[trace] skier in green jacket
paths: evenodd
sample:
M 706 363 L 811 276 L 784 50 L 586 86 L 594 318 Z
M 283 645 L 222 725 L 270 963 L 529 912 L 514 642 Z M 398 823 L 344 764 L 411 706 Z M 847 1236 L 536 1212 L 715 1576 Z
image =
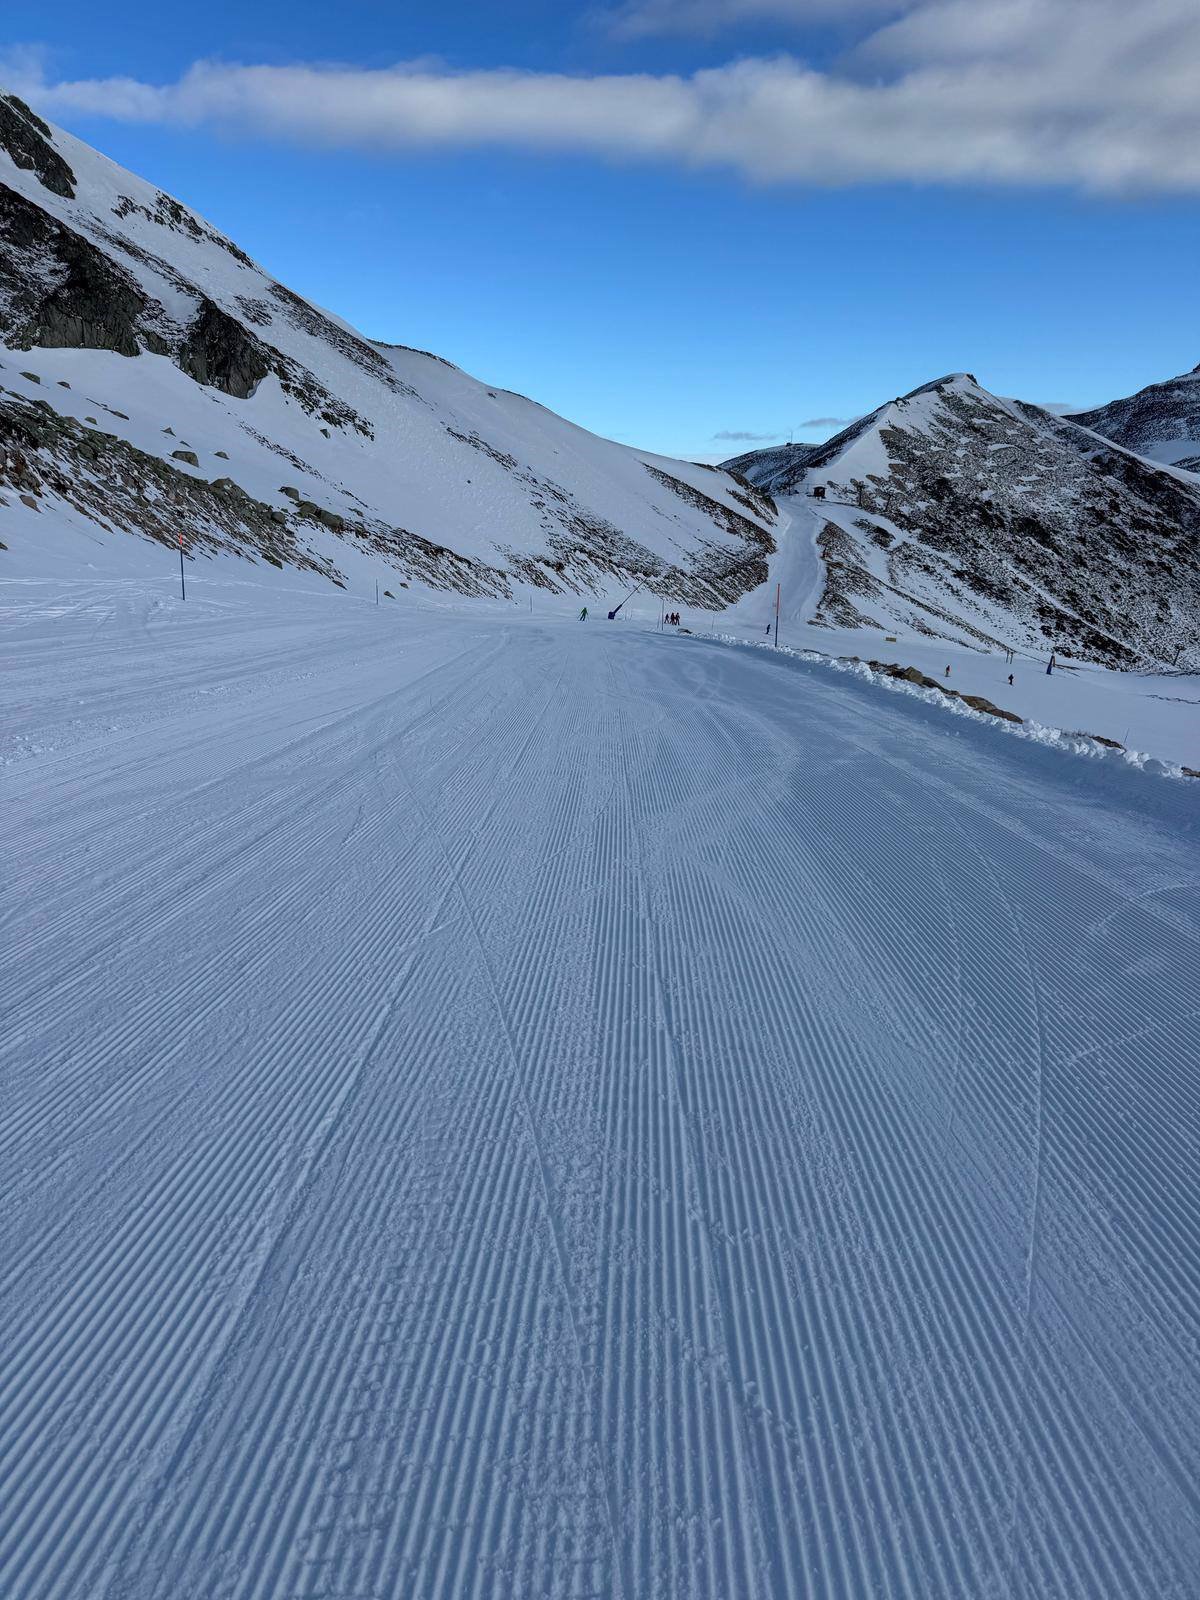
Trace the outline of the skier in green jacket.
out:
M 588 611 L 586 606 L 581 609 L 579 620 L 587 620 Z

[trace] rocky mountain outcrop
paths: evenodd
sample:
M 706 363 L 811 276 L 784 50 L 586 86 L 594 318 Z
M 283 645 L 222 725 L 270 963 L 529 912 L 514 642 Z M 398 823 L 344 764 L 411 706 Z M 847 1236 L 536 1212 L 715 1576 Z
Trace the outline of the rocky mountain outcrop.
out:
M 522 586 L 583 595 L 645 584 L 694 606 L 719 608 L 765 578 L 777 513 L 769 497 L 712 468 L 662 460 L 593 437 L 522 397 L 487 388 L 436 356 L 374 342 L 269 277 L 236 244 L 182 205 L 41 120 L 14 98 L 0 96 L 0 399 L 8 445 L 0 481 L 47 506 L 55 496 L 73 515 L 161 540 L 179 537 L 196 553 L 229 551 L 347 581 L 350 571 L 381 560 L 410 581 L 509 598 Z M 294 496 L 279 487 L 285 464 Z
M 1190 372 L 1170 380 L 1148 386 L 1131 396 L 1088 411 L 1073 414 L 1071 420 L 1130 450 L 1185 470 L 1200 473 L 1200 369 L 1199 365 Z
M 45 189 L 69 200 L 75 196 L 75 177 L 70 167 L 54 147 L 52 129 L 16 96 L 0 94 L 0 148 L 4 149 L 17 167 L 33 173 Z
M 1014 643 L 1125 668 L 1200 668 L 1200 484 L 1101 441 L 1071 420 L 991 395 L 966 373 L 935 381 L 882 408 L 821 446 L 793 446 L 741 456 L 725 465 L 775 495 L 797 497 L 814 526 L 824 576 L 814 619 L 832 626 L 907 630 L 982 646 Z
M 9 188 L 0 185 L 0 333 L 10 347 L 106 349 L 130 357 L 140 354 L 139 325 L 146 311 L 147 298 L 130 274 L 82 235 L 75 232 Z

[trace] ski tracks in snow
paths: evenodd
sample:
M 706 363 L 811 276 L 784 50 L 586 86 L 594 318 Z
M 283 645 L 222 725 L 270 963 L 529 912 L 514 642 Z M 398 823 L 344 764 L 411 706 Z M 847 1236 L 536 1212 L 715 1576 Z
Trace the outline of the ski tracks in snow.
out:
M 344 1596 L 885 1600 L 1189 1596 L 1200 1568 L 1199 1216 L 1194 1182 L 1200 1138 L 1193 1049 L 1199 919 L 1185 827 L 1102 813 L 1020 747 L 876 703 L 841 681 L 630 629 L 322 611 L 250 621 L 243 602 L 154 616 L 100 586 L 17 633 L 95 682 L 31 690 L 21 733 L 39 753 L 9 767 L 16 863 L 0 955 L 4 1272 L 0 1355 L 0 1586 L 19 1600 Z M 166 686 L 154 704 L 131 678 L 131 662 Z M 116 731 L 86 734 L 90 703 Z M 1169 917 L 1144 883 L 1171 884 Z

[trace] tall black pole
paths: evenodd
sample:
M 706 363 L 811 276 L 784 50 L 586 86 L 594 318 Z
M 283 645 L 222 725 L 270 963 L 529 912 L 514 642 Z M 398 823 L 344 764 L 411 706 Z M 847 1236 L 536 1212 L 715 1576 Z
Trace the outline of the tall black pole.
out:
M 184 566 L 184 555 L 183 536 L 181 531 L 179 537 L 180 570 L 181 578 L 181 599 L 186 601 L 186 588 Z

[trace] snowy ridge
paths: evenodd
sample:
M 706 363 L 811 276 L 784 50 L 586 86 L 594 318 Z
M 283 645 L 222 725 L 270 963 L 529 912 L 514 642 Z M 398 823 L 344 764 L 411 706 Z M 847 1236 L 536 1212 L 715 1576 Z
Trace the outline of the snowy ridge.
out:
M 701 606 L 718 607 L 763 577 L 776 514 L 770 500 L 716 470 L 645 454 L 595 437 L 519 396 L 485 386 L 433 355 L 373 342 L 279 284 L 195 213 L 40 119 L 12 97 L 0 97 L 0 487 L 10 489 L 0 514 L 15 543 L 46 540 L 36 514 L 47 511 L 55 539 L 79 547 L 90 537 L 132 533 L 171 545 L 181 525 L 190 553 L 200 560 L 234 554 L 256 561 L 310 569 L 337 583 L 410 583 L 510 599 L 527 592 L 606 595 L 642 582 Z
M 1200 473 L 1200 366 L 1169 381 L 1148 386 L 1134 395 L 1088 411 L 1073 414 L 1071 420 L 1131 450 L 1165 464 Z
M 794 537 L 815 544 L 823 575 L 812 605 L 798 620 L 943 640 L 968 649 L 1042 651 L 1122 668 L 1194 670 L 1200 665 L 1200 479 L 1119 448 L 1073 422 L 987 392 L 968 374 L 953 374 L 890 403 L 821 446 L 791 446 L 736 458 L 726 465 L 776 496 L 785 497 Z M 783 549 L 774 565 L 795 564 Z

